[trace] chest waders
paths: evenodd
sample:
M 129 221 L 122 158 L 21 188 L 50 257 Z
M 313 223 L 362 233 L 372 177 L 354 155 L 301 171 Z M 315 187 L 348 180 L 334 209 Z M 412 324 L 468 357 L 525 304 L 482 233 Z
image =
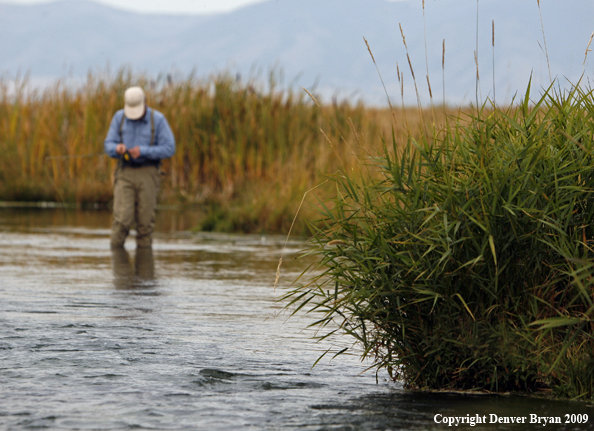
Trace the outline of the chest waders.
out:
M 147 248 L 152 246 L 152 234 L 154 227 L 156 203 L 161 181 L 159 170 L 160 161 L 150 160 L 141 164 L 133 164 L 130 154 L 127 152 L 120 158 L 116 172 L 114 188 L 113 222 L 111 233 L 111 248 L 122 248 L 133 223 L 136 227 L 136 243 L 138 248 Z M 150 146 L 155 145 L 154 111 L 151 110 L 151 137 Z M 123 143 L 123 126 L 125 119 L 124 114 L 120 126 L 120 137 Z

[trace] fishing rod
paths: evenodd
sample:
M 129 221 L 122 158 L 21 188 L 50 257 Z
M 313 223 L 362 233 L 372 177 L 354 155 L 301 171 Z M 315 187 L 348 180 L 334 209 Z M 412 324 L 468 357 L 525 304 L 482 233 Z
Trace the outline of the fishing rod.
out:
M 46 155 L 45 160 L 54 159 L 68 159 L 79 158 L 92 157 L 104 155 L 106 154 L 103 152 L 101 153 L 97 153 L 78 155 L 74 155 L 54 156 L 47 156 Z
M 52 159 L 70 159 L 77 158 L 94 157 L 99 156 L 106 155 L 104 151 L 100 153 L 95 153 L 78 155 L 74 155 L 52 156 L 47 156 L 46 155 L 45 160 Z M 129 162 L 130 161 L 132 157 L 128 150 L 126 150 L 126 151 L 123 155 L 124 161 Z

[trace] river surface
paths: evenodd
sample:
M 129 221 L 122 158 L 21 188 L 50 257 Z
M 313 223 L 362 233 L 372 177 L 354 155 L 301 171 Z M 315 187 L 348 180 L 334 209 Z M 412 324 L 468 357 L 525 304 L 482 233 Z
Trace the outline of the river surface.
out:
M 296 257 L 306 244 L 292 240 L 284 250 L 284 237 L 192 233 L 193 213 L 159 211 L 153 251 L 137 252 L 130 238 L 124 252 L 114 253 L 108 248 L 110 215 L 106 212 L 0 208 L 0 430 L 48 429 L 53 430 L 295 430 L 522 429 L 594 429 L 594 406 L 579 402 L 557 402 L 527 397 L 422 393 L 405 391 L 382 374 L 364 370 L 368 367 L 355 356 L 325 357 L 312 368 L 319 356 L 329 348 L 340 349 L 351 341 L 339 338 L 317 344 L 306 327 L 315 318 L 302 314 L 290 318 L 276 300 L 307 264 Z M 450 426 L 443 421 L 453 418 L 484 418 L 487 424 Z M 530 424 L 531 416 L 557 418 L 574 424 Z M 274 290 L 276 267 L 281 254 L 285 254 L 280 286 Z M 514 417 L 527 417 L 524 425 L 492 423 Z

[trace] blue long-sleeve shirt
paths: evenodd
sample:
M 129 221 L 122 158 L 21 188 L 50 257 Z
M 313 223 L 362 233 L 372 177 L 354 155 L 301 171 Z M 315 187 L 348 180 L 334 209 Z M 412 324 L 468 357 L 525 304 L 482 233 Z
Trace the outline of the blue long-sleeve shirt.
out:
M 124 113 L 123 109 L 116 112 L 113 117 L 104 144 L 104 148 L 107 155 L 113 158 L 119 159 L 123 156 L 116 154 L 116 146 L 122 142 L 128 150 L 136 146 L 140 148 L 140 157 L 131 161 L 140 164 L 150 160 L 155 161 L 164 159 L 173 156 L 175 152 L 175 139 L 168 123 L 163 114 L 147 106 L 145 115 L 141 118 L 137 120 L 131 120 L 125 117 L 120 136 L 120 127 Z M 153 144 L 151 147 L 151 112 L 153 112 L 155 135 Z

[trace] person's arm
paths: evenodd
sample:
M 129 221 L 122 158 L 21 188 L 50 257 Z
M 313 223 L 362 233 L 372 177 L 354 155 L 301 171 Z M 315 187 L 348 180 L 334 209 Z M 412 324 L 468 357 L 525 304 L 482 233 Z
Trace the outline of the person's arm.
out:
M 172 157 L 175 152 L 175 139 L 170 127 L 166 119 L 162 114 L 155 112 L 154 116 L 155 126 L 155 138 L 154 145 L 152 146 L 147 145 L 139 147 L 141 155 L 149 159 L 156 160 L 160 160 Z
M 115 158 L 119 158 L 121 157 L 116 148 L 121 143 L 120 130 L 120 125 L 122 118 L 124 114 L 122 110 L 120 115 L 120 111 L 116 112 L 111 121 L 110 125 L 104 144 L 105 153 L 110 157 Z

